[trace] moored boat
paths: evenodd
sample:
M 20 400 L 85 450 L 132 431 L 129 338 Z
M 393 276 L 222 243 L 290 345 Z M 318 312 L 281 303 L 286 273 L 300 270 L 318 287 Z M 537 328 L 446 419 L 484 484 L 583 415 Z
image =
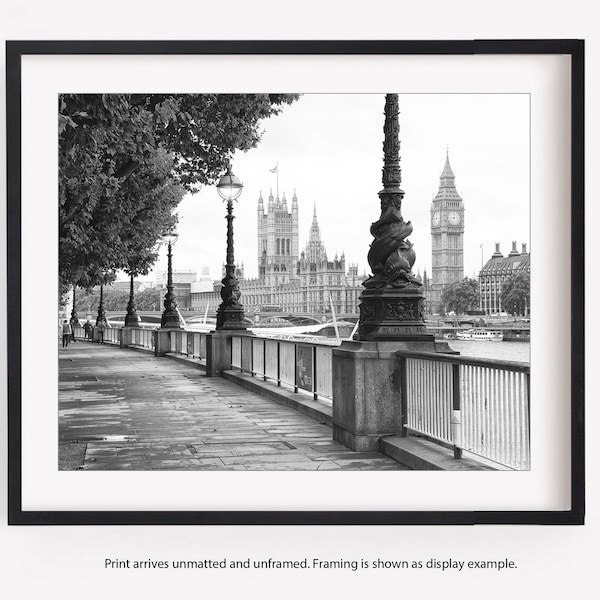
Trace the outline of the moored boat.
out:
M 480 328 L 470 328 L 472 329 L 458 330 L 456 334 L 457 339 L 461 340 L 480 341 L 503 341 L 503 331 Z

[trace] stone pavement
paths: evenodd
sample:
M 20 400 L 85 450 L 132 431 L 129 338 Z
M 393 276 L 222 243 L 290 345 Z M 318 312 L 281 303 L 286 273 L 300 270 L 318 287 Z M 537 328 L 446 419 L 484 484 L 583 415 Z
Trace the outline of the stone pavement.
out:
M 138 351 L 79 341 L 65 349 L 59 348 L 59 469 L 118 470 L 407 470 L 404 466 L 378 452 L 355 453 L 332 439 L 331 428 L 293 410 L 245 389 L 222 378 L 208 378 L 198 368 L 166 358 L 158 358 Z

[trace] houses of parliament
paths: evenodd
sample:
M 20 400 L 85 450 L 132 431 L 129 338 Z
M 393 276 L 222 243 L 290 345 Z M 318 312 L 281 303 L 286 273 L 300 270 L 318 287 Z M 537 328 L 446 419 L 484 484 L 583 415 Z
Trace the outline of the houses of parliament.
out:
M 266 204 L 261 192 L 258 200 L 257 213 L 257 240 L 258 278 L 251 279 L 245 278 L 243 266 L 235 267 L 245 311 L 249 313 L 267 311 L 317 315 L 330 312 L 332 307 L 336 314 L 358 314 L 359 299 L 366 274 L 359 276 L 358 265 L 352 264 L 347 267 L 344 253 L 329 259 L 322 239 L 315 206 L 307 244 L 300 252 L 299 238 L 299 208 L 297 195 L 295 191 L 289 206 L 284 192 L 283 197 L 275 196 L 270 192 Z M 203 291 L 196 285 L 191 285 L 191 309 L 196 310 L 215 309 L 221 302 L 220 293 L 221 285 L 219 281 L 212 284 L 212 289 Z

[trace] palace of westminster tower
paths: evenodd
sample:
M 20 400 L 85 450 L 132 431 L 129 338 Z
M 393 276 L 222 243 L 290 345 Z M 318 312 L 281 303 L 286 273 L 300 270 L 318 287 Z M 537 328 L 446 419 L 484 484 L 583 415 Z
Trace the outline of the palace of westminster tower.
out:
M 438 312 L 440 306 L 443 288 L 464 279 L 464 236 L 465 226 L 463 201 L 456 190 L 455 176 L 450 165 L 448 153 L 440 179 L 439 189 L 431 204 L 432 267 L 431 280 L 427 285 L 427 303 L 429 312 Z

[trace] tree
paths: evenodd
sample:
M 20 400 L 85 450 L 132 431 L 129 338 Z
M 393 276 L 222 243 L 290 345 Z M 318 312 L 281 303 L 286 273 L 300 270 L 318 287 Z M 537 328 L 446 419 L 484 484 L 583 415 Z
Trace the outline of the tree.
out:
M 114 278 L 114 269 L 124 269 L 135 275 L 145 274 L 157 258 L 155 248 L 157 239 L 164 228 L 174 224 L 173 212 L 183 195 L 183 189 L 171 178 L 172 159 L 165 151 L 159 150 L 151 161 L 130 176 L 121 186 L 118 192 L 96 204 L 93 210 L 83 202 L 68 220 L 61 220 L 59 233 L 60 249 L 60 274 L 62 282 L 69 282 L 84 288 L 110 283 Z
M 442 293 L 442 301 L 447 311 L 453 311 L 456 313 L 465 313 L 469 310 L 474 309 L 479 307 L 480 298 L 478 281 L 465 277 L 464 279 L 453 284 L 444 289 Z
M 138 311 L 162 311 L 162 304 L 166 290 L 165 288 L 151 287 L 135 293 L 135 301 Z
M 99 301 L 99 288 L 95 288 L 90 290 L 78 292 L 76 296 L 76 309 L 79 314 L 96 313 L 98 309 Z M 105 288 L 103 291 L 103 299 L 104 309 L 110 311 L 120 311 L 126 309 L 129 293 L 124 290 Z
M 509 313 L 516 315 L 526 315 L 529 309 L 530 293 L 530 276 L 528 272 L 516 272 L 509 276 L 503 283 L 501 293 L 501 299 L 504 309 Z
M 275 114 L 299 96 L 291 94 L 156 94 L 63 94 L 59 98 L 59 263 L 61 284 L 87 287 L 111 281 L 115 269 L 126 268 L 135 273 L 143 273 L 151 265 L 153 248 L 162 227 L 168 226 L 171 213 L 185 192 L 194 192 L 199 185 L 213 183 L 224 171 L 234 150 L 247 150 L 257 145 L 261 137 L 260 121 Z

